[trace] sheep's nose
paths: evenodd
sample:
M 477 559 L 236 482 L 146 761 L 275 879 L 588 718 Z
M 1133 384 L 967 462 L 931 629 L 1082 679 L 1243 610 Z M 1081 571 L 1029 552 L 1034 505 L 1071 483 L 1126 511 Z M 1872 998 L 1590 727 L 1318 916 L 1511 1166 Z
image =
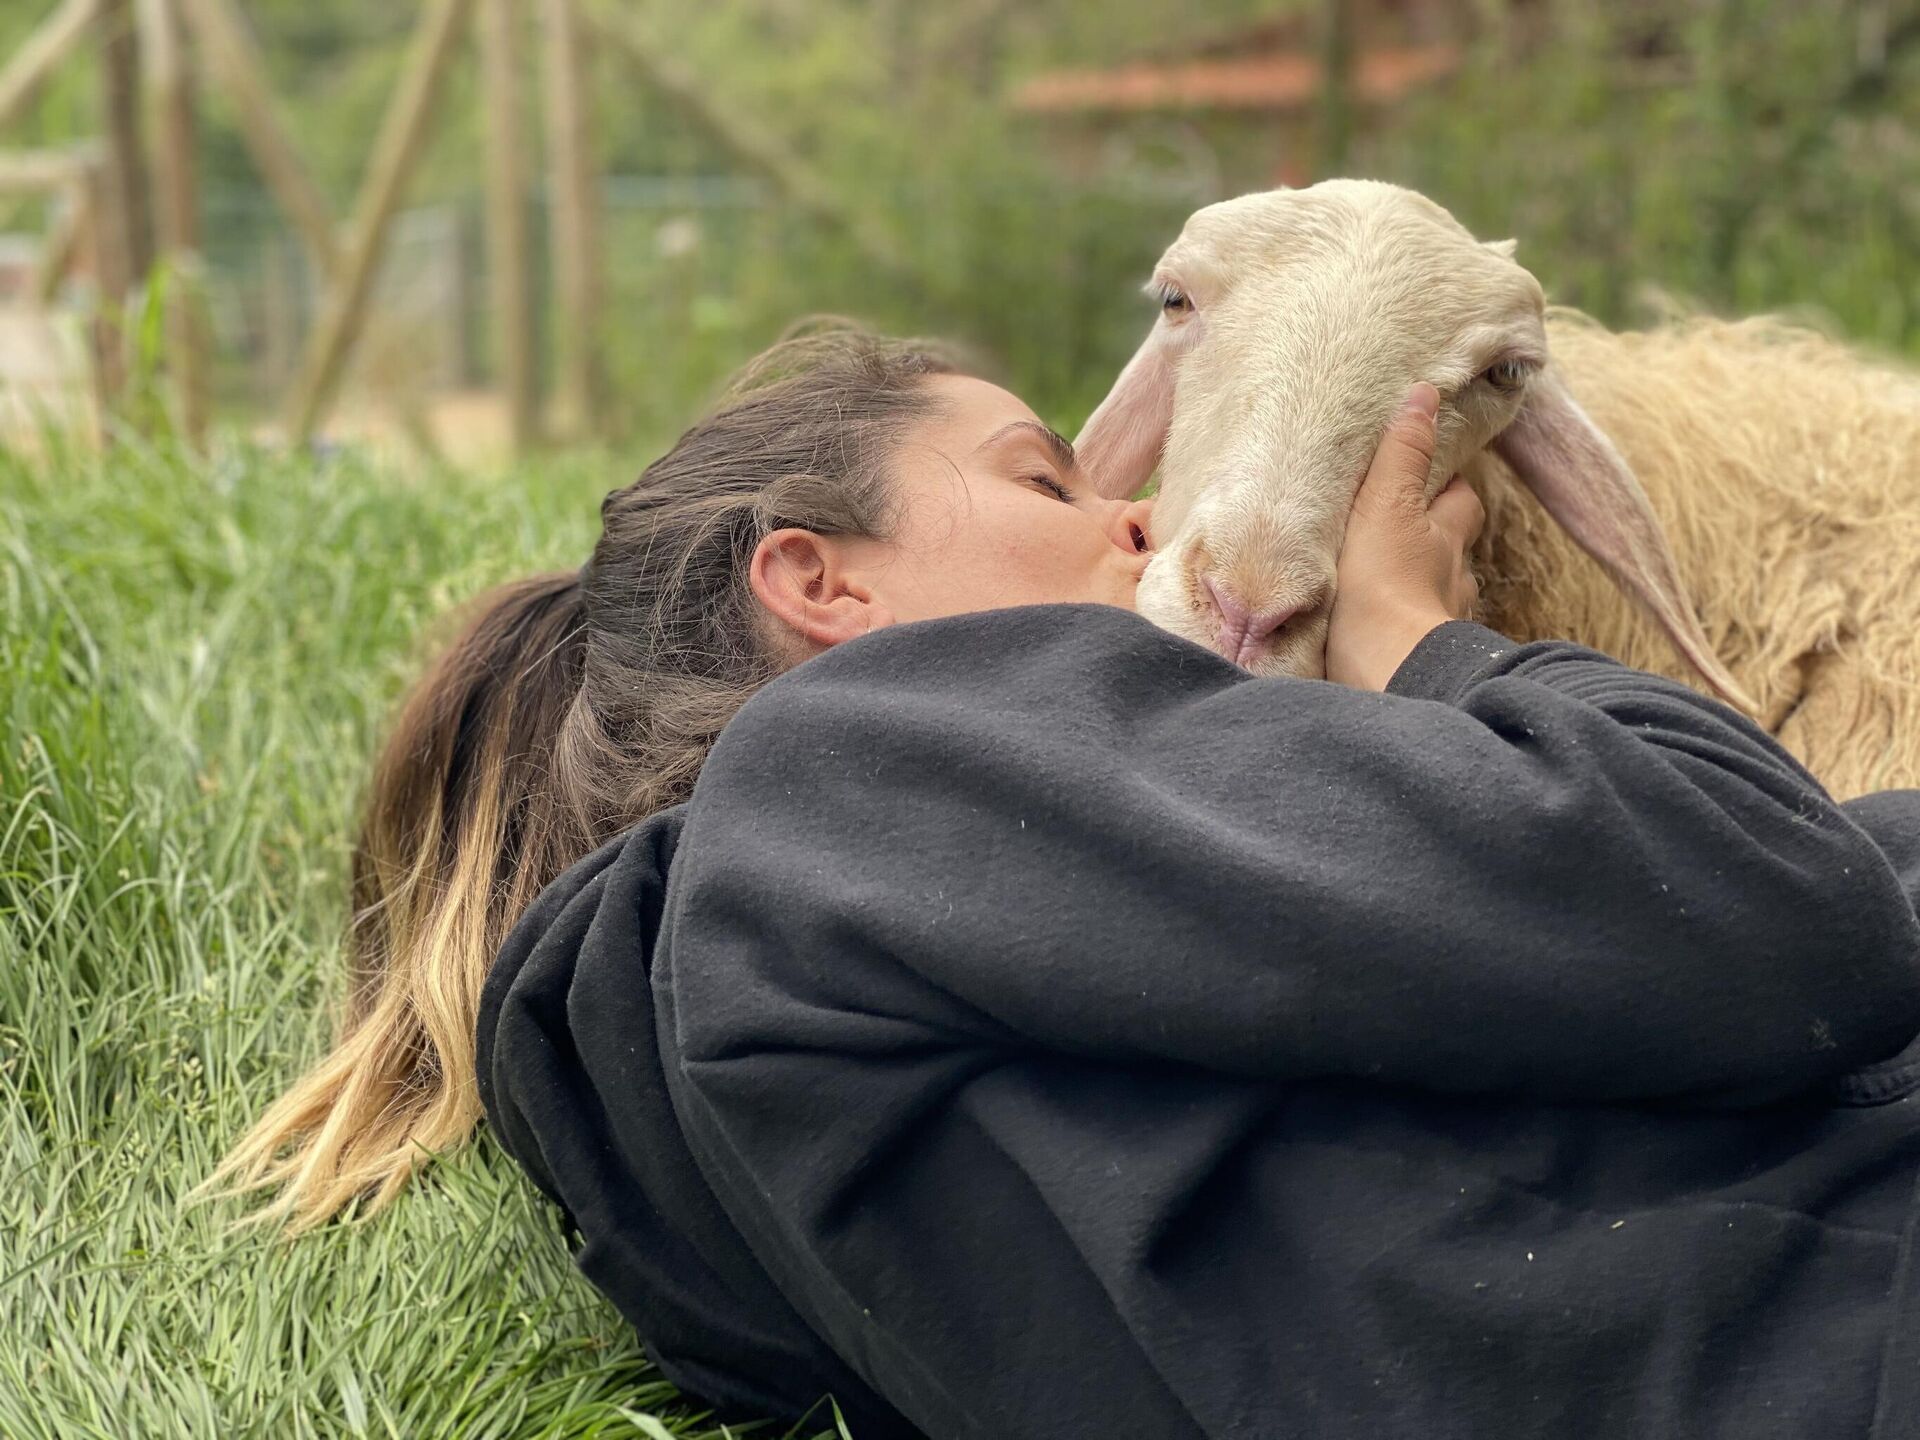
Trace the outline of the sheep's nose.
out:
M 1244 667 L 1256 656 L 1263 642 L 1293 617 L 1316 607 L 1318 598 L 1296 603 L 1271 604 L 1257 611 L 1250 608 L 1224 582 L 1204 573 L 1201 582 L 1219 615 L 1218 648 L 1223 655 Z

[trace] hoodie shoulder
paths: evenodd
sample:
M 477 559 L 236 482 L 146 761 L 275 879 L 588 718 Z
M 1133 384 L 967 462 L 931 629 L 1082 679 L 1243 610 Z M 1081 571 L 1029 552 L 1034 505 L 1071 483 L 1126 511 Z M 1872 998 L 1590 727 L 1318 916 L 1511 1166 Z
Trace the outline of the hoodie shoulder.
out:
M 1068 712 L 1111 724 L 1187 695 L 1230 687 L 1251 677 L 1222 657 L 1119 607 L 1081 602 L 1013 607 L 891 626 L 832 648 L 772 680 L 747 701 L 722 733 L 701 775 L 704 789 L 709 775 L 730 775 L 737 764 L 775 754 L 791 759 L 811 755 L 814 740 L 830 735 L 881 743 L 905 733 L 950 738 L 1013 713 L 1040 715 Z
M 514 926 L 489 968 L 476 1017 L 476 1079 L 485 1112 L 499 1139 L 550 1196 L 556 1192 L 550 1176 L 546 1175 L 524 1115 L 525 1097 L 513 1095 L 513 1081 L 545 1068 L 525 1051 L 550 1043 L 551 1035 L 567 1033 L 566 1006 L 583 950 L 595 925 L 605 928 L 616 911 L 632 945 L 635 963 L 645 968 L 663 902 L 668 869 L 681 830 L 684 807 L 677 806 L 658 813 L 579 860 L 544 889 Z

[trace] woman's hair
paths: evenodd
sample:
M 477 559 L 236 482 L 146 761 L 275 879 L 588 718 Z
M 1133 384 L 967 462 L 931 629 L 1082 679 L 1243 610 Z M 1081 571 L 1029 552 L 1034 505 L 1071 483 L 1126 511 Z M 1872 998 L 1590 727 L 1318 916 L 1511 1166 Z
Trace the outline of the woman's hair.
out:
M 389 1204 L 423 1160 L 467 1138 L 481 1114 L 474 1068 L 478 1002 L 493 955 L 534 896 L 573 862 L 659 809 L 686 799 L 716 735 L 744 701 L 792 658 L 748 586 L 749 562 L 761 537 L 780 528 L 885 538 L 895 513 L 886 464 L 905 426 L 934 406 L 923 380 L 955 367 L 936 349 L 835 327 L 785 339 L 736 378 L 718 409 L 602 506 L 602 536 L 584 570 L 518 580 L 489 592 L 402 703 L 375 766 L 351 866 L 350 991 L 334 1047 L 269 1108 L 203 1185 L 199 1194 L 277 1191 L 252 1217 L 307 1230 L 361 1198 L 370 1214 Z

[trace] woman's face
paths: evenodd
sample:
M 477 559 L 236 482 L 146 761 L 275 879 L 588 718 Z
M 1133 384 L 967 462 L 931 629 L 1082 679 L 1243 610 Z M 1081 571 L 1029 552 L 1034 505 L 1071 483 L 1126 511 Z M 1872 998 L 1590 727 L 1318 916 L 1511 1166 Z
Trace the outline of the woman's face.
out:
M 900 499 L 894 533 L 884 540 L 782 531 L 766 537 L 754 559 L 753 586 L 771 613 L 817 647 L 890 624 L 1035 603 L 1094 602 L 1132 608 L 1137 585 L 1150 557 L 1150 502 L 1103 499 L 1076 464 L 1071 447 L 1014 395 L 981 379 L 943 374 L 924 382 L 938 401 L 932 412 L 912 424 L 887 467 Z
M 1083 601 L 1133 607 L 1135 590 L 1150 557 L 1148 531 L 1151 503 L 1103 499 L 1077 466 L 1069 443 L 1042 424 L 1026 404 L 998 386 L 966 376 L 934 376 L 927 382 L 941 403 L 901 444 L 891 467 L 903 504 L 888 560 L 873 579 L 898 620 L 905 621 L 1032 603 Z

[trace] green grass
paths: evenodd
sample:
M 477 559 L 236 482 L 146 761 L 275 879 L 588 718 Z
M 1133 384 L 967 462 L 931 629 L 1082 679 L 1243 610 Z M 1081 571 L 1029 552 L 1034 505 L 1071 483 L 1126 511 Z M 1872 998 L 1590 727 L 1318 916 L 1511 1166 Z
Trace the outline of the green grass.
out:
M 85 1436 L 722 1436 L 648 1366 L 628 1326 L 570 1267 L 553 1213 L 489 1140 L 440 1165 L 390 1213 L 290 1242 L 268 1233 L 227 1234 L 232 1206 L 183 1206 L 182 1197 L 261 1106 L 319 1047 L 337 990 L 346 846 L 375 731 L 418 658 L 422 628 L 453 604 L 496 579 L 582 560 L 595 532 L 600 494 L 627 479 L 624 460 L 568 460 L 489 480 L 451 474 L 402 479 L 349 457 L 313 462 L 235 451 L 198 465 L 163 452 L 124 447 L 105 458 L 70 452 L 34 466 L 0 453 L 0 1434 L 12 1440 Z

